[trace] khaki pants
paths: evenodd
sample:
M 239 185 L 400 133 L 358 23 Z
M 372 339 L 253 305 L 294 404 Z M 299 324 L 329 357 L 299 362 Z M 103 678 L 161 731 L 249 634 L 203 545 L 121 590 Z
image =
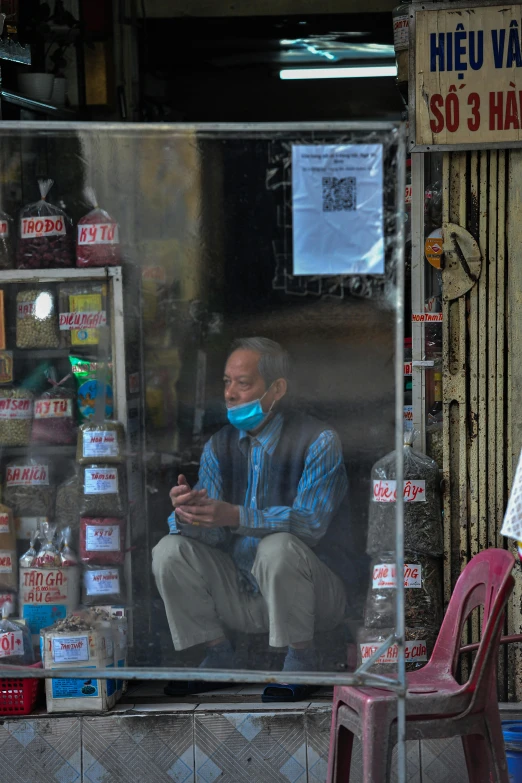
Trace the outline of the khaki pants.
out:
M 252 572 L 260 588 L 260 594 L 253 594 L 239 590 L 236 566 L 229 555 L 193 539 L 179 535 L 169 535 L 163 538 L 153 550 L 153 571 L 160 594 L 164 602 L 175 649 L 182 650 L 197 644 L 209 642 L 225 635 L 227 628 L 248 633 L 269 633 L 270 646 L 279 647 L 312 640 L 316 631 L 332 630 L 343 620 L 346 603 L 345 591 L 341 581 L 298 537 L 285 533 L 275 533 L 260 540 Z

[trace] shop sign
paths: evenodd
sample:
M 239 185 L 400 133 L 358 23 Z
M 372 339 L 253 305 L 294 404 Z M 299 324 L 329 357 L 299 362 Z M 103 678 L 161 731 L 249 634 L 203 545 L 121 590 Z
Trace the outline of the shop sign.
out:
M 425 10 L 415 10 L 415 53 L 413 73 L 415 96 L 415 145 L 432 148 L 436 145 L 451 145 L 469 148 L 475 144 L 505 144 L 509 146 L 522 141 L 522 5 L 500 5 L 476 6 L 457 3 L 448 6 Z

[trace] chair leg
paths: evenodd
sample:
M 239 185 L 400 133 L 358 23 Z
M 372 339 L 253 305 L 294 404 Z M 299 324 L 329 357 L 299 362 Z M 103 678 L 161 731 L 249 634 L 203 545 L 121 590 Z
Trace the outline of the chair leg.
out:
M 390 745 L 390 725 L 384 716 L 382 721 L 363 721 L 362 752 L 363 782 L 368 783 L 389 783 L 391 775 L 391 761 L 393 749 Z
M 462 742 L 467 766 L 468 776 L 470 783 L 505 783 L 501 781 L 492 780 L 490 776 L 491 764 L 491 757 L 489 751 L 487 738 L 479 734 L 473 735 L 462 736 Z
M 497 704 L 495 703 L 493 710 L 486 712 L 486 724 L 488 735 L 487 739 L 495 777 L 494 776 L 495 783 L 509 783 L 509 776 L 507 768 L 507 763 L 504 740 L 502 730 L 500 717 Z
M 340 724 L 337 729 L 337 733 L 335 747 L 331 763 L 332 765 L 328 779 L 328 783 L 349 783 L 350 778 L 352 754 L 354 738 L 354 734 L 350 730 Z

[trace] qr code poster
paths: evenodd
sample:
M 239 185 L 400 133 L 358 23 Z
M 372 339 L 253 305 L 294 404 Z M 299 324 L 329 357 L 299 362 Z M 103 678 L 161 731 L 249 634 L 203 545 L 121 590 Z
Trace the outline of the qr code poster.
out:
M 379 144 L 354 144 L 350 145 L 294 145 L 292 151 L 293 275 L 384 274 L 383 146 Z

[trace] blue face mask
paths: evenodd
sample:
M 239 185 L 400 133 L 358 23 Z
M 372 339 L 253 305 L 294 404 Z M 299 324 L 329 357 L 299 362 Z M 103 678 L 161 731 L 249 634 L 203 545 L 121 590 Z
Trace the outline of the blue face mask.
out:
M 239 430 L 250 431 L 257 429 L 268 417 L 272 409 L 274 402 L 267 413 L 263 412 L 261 401 L 266 393 L 259 399 L 233 407 L 227 409 L 228 422 Z

